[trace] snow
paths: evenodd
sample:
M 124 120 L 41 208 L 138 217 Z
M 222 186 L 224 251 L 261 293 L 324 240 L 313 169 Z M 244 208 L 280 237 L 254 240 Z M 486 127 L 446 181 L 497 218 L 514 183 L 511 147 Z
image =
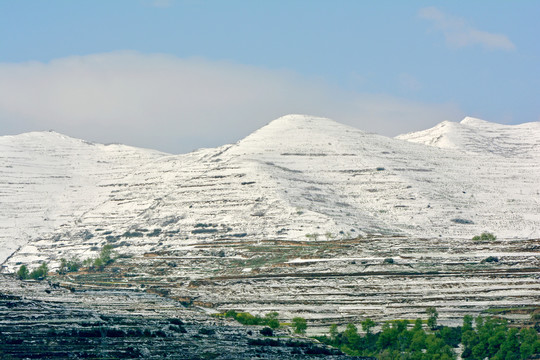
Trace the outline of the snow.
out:
M 540 122 L 534 122 L 517 125 L 502 125 L 471 117 L 467 117 L 459 123 L 445 121 L 430 129 L 397 136 L 396 138 L 437 147 L 462 150 L 468 152 L 485 153 L 491 153 L 507 157 L 532 157 L 538 159 L 540 155 Z
M 116 182 L 141 164 L 165 155 L 156 151 L 133 148 L 121 145 L 108 145 L 94 144 L 72 138 L 53 132 L 34 132 L 13 136 L 0 136 L 0 261 L 4 261 L 14 251 L 35 239 L 58 232 L 60 229 L 75 225 L 79 217 L 107 200 L 111 192 L 102 184 L 108 182 Z
M 175 249 L 225 238 L 243 240 L 277 239 L 299 241 L 354 237 L 361 235 L 400 235 L 429 238 L 468 239 L 486 230 L 502 238 L 539 238 L 540 231 L 540 122 L 509 126 L 468 118 L 459 123 L 445 122 L 425 131 L 403 135 L 395 139 L 369 133 L 323 118 L 301 115 L 289 115 L 273 121 L 237 143 L 181 155 L 172 155 L 120 145 L 93 144 L 54 133 L 44 132 L 0 137 L 0 263 L 16 252 L 6 265 L 13 267 L 16 262 L 36 262 L 40 259 L 56 260 L 69 255 L 89 256 L 112 235 L 130 243 L 125 252 L 140 254 L 166 248 Z M 162 231 L 157 237 L 124 238 L 122 234 L 138 229 Z M 470 220 L 472 224 L 461 224 L 454 219 Z

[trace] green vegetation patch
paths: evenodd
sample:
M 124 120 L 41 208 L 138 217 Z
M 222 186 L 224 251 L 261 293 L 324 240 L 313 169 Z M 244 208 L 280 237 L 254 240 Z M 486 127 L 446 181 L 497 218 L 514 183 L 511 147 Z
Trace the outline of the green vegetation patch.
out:
M 379 359 L 443 360 L 456 359 L 457 348 L 461 344 L 463 350 L 461 354 L 462 359 L 480 360 L 489 359 L 501 360 L 506 359 L 524 360 L 540 354 L 540 340 L 537 331 L 533 328 L 510 328 L 505 320 L 491 317 L 477 317 L 473 327 L 473 317 L 469 315 L 465 316 L 461 327 L 436 326 L 437 310 L 431 307 L 427 311 L 429 317 L 428 322 L 429 331 L 423 328 L 421 319 L 417 319 L 412 329 L 408 320 L 401 320 L 384 323 L 380 332 L 376 333 L 370 333 L 375 322 L 365 320 L 362 325 L 365 335 L 358 334 L 358 328 L 353 324 L 348 324 L 344 331 L 339 332 L 336 325 L 330 326 L 329 335 L 314 337 L 319 341 L 337 348 L 349 355 L 356 356 L 373 357 Z
M 488 232 L 484 232 L 480 235 L 477 235 L 472 238 L 473 241 L 494 241 L 498 238 L 493 234 Z
M 39 267 L 30 272 L 27 267 L 26 265 L 21 265 L 16 274 L 19 279 L 24 280 L 29 279 L 38 280 L 42 280 L 46 278 L 48 274 L 48 267 L 47 263 L 43 262 Z
M 257 315 L 253 315 L 247 312 L 238 312 L 234 310 L 230 310 L 226 312 L 219 314 L 215 314 L 212 316 L 219 317 L 232 318 L 244 325 L 254 325 L 267 326 L 272 329 L 276 329 L 280 327 L 280 323 L 278 319 L 279 314 L 276 312 L 271 312 L 267 313 L 264 317 Z

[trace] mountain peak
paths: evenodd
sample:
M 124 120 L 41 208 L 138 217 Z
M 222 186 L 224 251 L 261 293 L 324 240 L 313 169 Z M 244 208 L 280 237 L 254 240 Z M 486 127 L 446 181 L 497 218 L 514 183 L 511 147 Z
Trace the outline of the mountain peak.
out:
M 261 129 L 268 127 L 281 128 L 285 129 L 308 125 L 312 127 L 316 127 L 318 125 L 322 125 L 329 124 L 340 125 L 333 120 L 327 118 L 308 115 L 302 114 L 289 114 L 276 119 L 270 122 L 265 126 Z
M 327 118 L 304 115 L 295 114 L 284 116 L 272 121 L 241 140 L 230 151 L 238 154 L 259 153 L 332 153 L 338 151 L 345 151 L 343 148 L 349 144 L 354 143 L 358 140 L 352 139 L 365 133 L 359 130 Z
M 470 117 L 466 117 L 459 123 L 462 125 L 476 126 L 481 125 L 494 125 L 496 124 L 485 120 L 483 120 L 478 118 Z
M 469 152 L 495 154 L 506 157 L 513 157 L 517 156 L 528 157 L 532 156 L 537 158 L 540 145 L 540 133 L 536 130 L 540 128 L 540 123 L 528 123 L 517 125 L 506 125 L 495 123 L 472 117 L 466 117 L 459 123 L 446 121 L 438 124 L 432 128 L 426 130 L 400 135 L 395 138 L 399 139 L 441 148 L 446 148 L 457 149 Z

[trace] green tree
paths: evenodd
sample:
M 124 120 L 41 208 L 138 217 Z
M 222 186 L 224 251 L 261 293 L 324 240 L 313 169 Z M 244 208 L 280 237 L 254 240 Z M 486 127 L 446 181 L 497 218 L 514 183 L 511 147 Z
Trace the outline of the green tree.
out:
M 74 257 L 73 257 L 68 260 L 64 258 L 61 259 L 60 268 L 58 271 L 59 274 L 64 274 L 70 272 L 77 272 L 83 264 L 78 258 Z
M 29 276 L 32 279 L 38 280 L 42 280 L 46 278 L 48 273 L 48 267 L 46 263 L 44 261 L 39 267 L 31 272 Z
M 424 331 L 422 330 L 420 331 L 416 331 L 413 336 L 411 342 L 410 348 L 414 351 L 420 351 L 426 347 L 425 340 L 426 336 Z
M 270 328 L 275 329 L 279 328 L 280 324 L 278 319 L 278 315 L 280 315 L 276 312 L 270 312 L 265 315 L 264 320 L 265 324 L 270 327 Z
M 368 319 L 365 320 L 361 322 L 361 325 L 364 332 L 368 335 L 372 334 L 371 333 L 371 329 L 376 326 L 376 323 L 372 320 L 368 318 Z
M 17 277 L 22 280 L 27 279 L 29 276 L 29 271 L 26 265 L 21 265 L 18 271 L 17 272 Z
M 294 330 L 295 333 L 299 334 L 303 334 L 306 332 L 307 326 L 307 320 L 301 317 L 294 317 L 292 320 L 292 326 Z
M 415 321 L 415 326 L 414 324 L 413 331 L 416 332 L 421 331 L 423 329 L 422 324 L 422 320 L 419 318 L 418 317 Z
M 377 350 L 381 351 L 384 349 L 397 347 L 398 343 L 398 334 L 397 327 L 390 327 L 390 324 L 387 322 L 383 324 L 382 330 L 379 334 L 377 341 Z
M 100 257 L 104 265 L 107 265 L 113 262 L 114 261 L 112 257 L 112 249 L 113 249 L 112 245 L 108 244 L 103 246 L 101 251 L 100 253 Z
M 451 327 L 445 326 L 440 329 L 440 330 L 439 334 L 446 344 L 451 346 L 452 347 L 457 347 L 461 341 L 462 332 L 461 331 L 461 327 Z
M 534 354 L 540 353 L 540 341 L 538 337 L 538 333 L 532 328 L 525 329 L 525 328 L 520 331 L 521 344 L 520 349 L 521 359 L 526 359 L 530 357 Z
M 343 332 L 343 336 L 347 339 L 349 345 L 354 349 L 356 346 L 360 338 L 357 327 L 352 323 L 349 323 L 346 328 L 347 329 Z
M 259 325 L 262 319 L 258 316 L 255 316 L 249 313 L 245 312 L 241 312 L 236 315 L 235 319 L 242 324 L 247 325 Z
M 89 259 L 85 260 L 82 264 L 87 265 L 93 270 L 103 270 L 105 266 L 110 264 L 110 263 L 114 262 L 113 253 L 112 249 L 113 249 L 112 245 L 108 244 L 102 247 L 99 257 L 93 259 Z
M 427 315 L 428 313 L 428 317 L 427 324 L 430 329 L 435 330 L 437 326 L 437 319 L 439 315 L 435 307 L 429 307 L 426 310 Z
M 336 324 L 332 324 L 330 327 L 329 334 L 332 341 L 336 341 L 337 338 L 339 333 L 338 330 L 338 326 Z
M 93 269 L 102 270 L 104 269 L 105 265 L 101 257 L 97 257 L 99 258 L 95 258 L 93 263 L 92 266 Z

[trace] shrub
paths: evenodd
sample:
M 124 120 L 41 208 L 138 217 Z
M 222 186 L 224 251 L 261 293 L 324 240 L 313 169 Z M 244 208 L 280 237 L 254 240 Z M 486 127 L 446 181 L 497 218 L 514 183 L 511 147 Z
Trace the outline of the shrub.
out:
M 483 263 L 486 262 L 490 263 L 493 262 L 499 262 L 499 258 L 494 256 L 490 256 L 488 257 L 482 261 Z
M 26 265 L 21 265 L 18 271 L 17 272 L 17 277 L 22 280 L 27 279 L 29 276 L 29 271 Z
M 142 237 L 145 235 L 141 232 L 135 231 L 134 232 L 126 231 L 123 235 L 122 233 L 122 237 L 132 238 L 133 237 Z
M 194 234 L 199 234 L 214 233 L 218 232 L 218 229 L 212 229 L 214 228 L 209 229 L 205 228 L 197 228 L 199 229 L 192 230 L 191 233 Z
M 119 238 L 118 236 L 108 235 L 107 235 L 105 239 L 109 242 L 116 242 Z
M 459 218 L 455 218 L 450 220 L 453 222 L 459 224 L 473 224 L 475 223 L 471 220 Z
M 208 224 L 204 223 L 198 223 L 193 226 L 196 228 L 201 228 L 214 227 L 217 226 L 211 223 Z
M 246 312 L 241 312 L 236 315 L 235 319 L 242 324 L 247 325 L 258 325 L 260 324 L 262 319 L 259 316 L 255 316 Z
M 161 229 L 157 228 L 152 231 L 152 232 L 147 234 L 148 237 L 155 237 L 160 235 L 161 233 Z
M 386 258 L 385 260 L 384 258 L 383 264 L 394 264 L 394 262 L 393 258 Z
M 264 327 L 264 328 L 260 330 L 260 334 L 264 336 L 273 336 L 273 330 L 269 327 Z
M 480 235 L 475 236 L 471 239 L 474 241 L 495 241 L 497 238 L 494 234 L 486 232 L 484 232 Z

